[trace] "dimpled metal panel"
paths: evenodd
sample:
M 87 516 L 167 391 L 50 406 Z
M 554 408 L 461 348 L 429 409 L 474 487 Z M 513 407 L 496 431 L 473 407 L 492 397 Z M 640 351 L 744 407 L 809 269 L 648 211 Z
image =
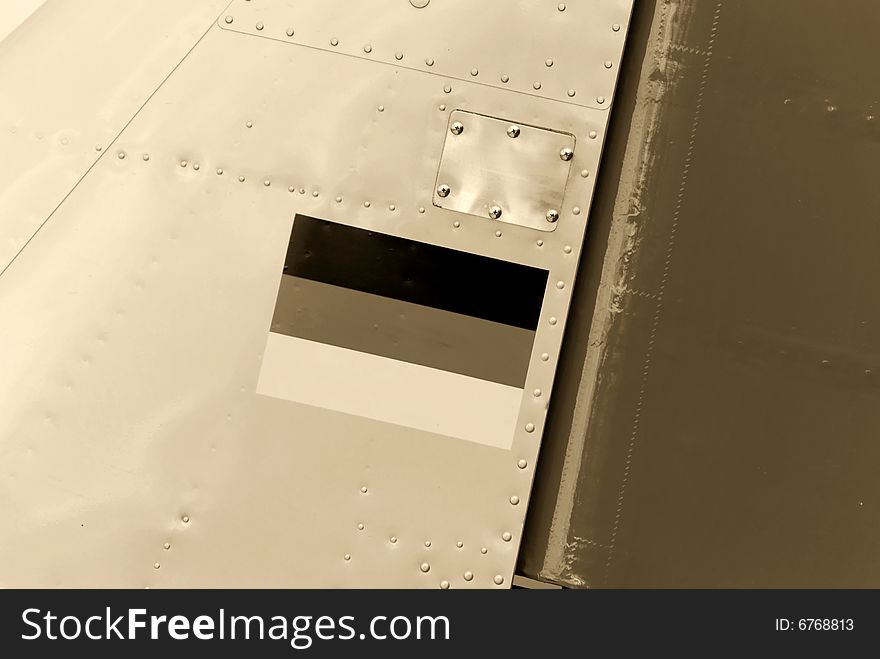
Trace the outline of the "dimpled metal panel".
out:
M 238 2 L 217 23 L 224 28 L 242 23 L 241 12 L 260 11 L 261 38 L 218 27 L 209 30 L 0 278 L 0 401 L 0 485 L 6 505 L 0 508 L 0 582 L 4 585 L 505 587 L 510 586 L 608 114 L 549 94 L 521 93 L 468 76 L 456 78 L 284 42 L 292 3 Z M 293 220 L 295 213 L 540 268 L 550 272 L 514 433 L 507 449 L 259 395 L 256 389 Z M 549 234 L 438 208 L 431 203 L 450 111 L 458 108 L 571 134 L 577 140 L 557 229 Z M 515 6 L 551 13 L 535 38 L 606 44 L 597 63 L 580 58 L 571 76 L 610 98 L 630 3 L 583 1 L 559 10 L 556 3 L 523 3 Z M 405 1 L 383 4 L 374 43 L 409 56 L 406 46 L 445 36 L 459 57 L 482 51 L 481 20 L 452 25 L 420 22 L 439 2 L 418 10 Z M 297 3 L 315 25 L 338 25 L 341 35 L 363 31 L 363 12 L 341 2 Z M 486 3 L 481 12 L 502 27 L 522 20 L 498 3 Z M 523 63 L 526 52 L 494 51 L 497 62 Z M 400 405 L 430 401 L 431 390 L 410 392 Z M 576 8 L 600 7 L 600 20 L 586 21 Z M 548 55 L 528 47 L 542 66 Z M 499 282 L 473 281 L 475 287 L 497 286 Z

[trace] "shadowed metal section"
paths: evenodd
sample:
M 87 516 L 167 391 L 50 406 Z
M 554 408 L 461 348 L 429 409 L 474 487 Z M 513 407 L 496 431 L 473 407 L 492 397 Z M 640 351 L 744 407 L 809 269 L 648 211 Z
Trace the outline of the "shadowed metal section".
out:
M 608 249 L 602 273 L 579 290 L 562 360 L 574 365 L 559 372 L 563 383 L 552 412 L 535 501 L 553 499 L 553 505 L 532 511 L 522 567 L 527 574 L 574 586 L 742 586 L 875 587 L 880 585 L 880 385 L 880 312 L 874 301 L 879 280 L 880 134 L 874 51 L 880 4 L 866 0 L 830 4 L 813 0 L 729 1 L 658 0 L 640 79 L 627 79 L 624 99 L 638 86 L 623 165 L 601 181 L 595 210 L 608 235 L 601 237 Z M 598 286 L 593 323 L 575 320 L 594 308 L 587 291 Z
M 535 333 L 524 329 L 345 288 L 285 275 L 281 281 L 271 328 L 273 332 L 430 367 L 520 388 L 524 386 Z

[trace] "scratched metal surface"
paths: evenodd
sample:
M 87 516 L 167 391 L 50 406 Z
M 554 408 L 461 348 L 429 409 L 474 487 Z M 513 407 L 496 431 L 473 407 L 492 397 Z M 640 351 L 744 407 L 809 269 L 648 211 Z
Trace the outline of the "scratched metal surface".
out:
M 567 400 L 552 410 L 520 567 L 528 575 L 573 586 L 612 587 L 713 586 L 880 587 L 880 308 L 876 303 L 880 266 L 876 248 L 880 239 L 880 95 L 874 55 L 880 6 L 875 2 L 657 0 L 654 16 L 633 18 L 635 35 L 644 17 L 646 52 L 640 77 L 626 77 L 615 112 L 631 99 L 625 124 L 612 126 L 609 156 L 621 134 L 625 143 L 614 163 L 604 162 L 588 240 L 599 239 L 607 250 L 602 270 L 580 278 L 563 354 L 560 378 Z M 592 322 L 574 321 L 595 310 Z
M 13 60 L 28 52 L 47 75 L 36 93 L 15 66 L 0 77 L 17 100 L 7 121 L 28 122 L 27 106 L 68 74 L 40 56 L 40 44 L 60 36 L 80 44 L 99 25 L 121 42 L 98 42 L 88 56 L 136 73 L 129 80 L 144 84 L 122 90 L 93 70 L 92 98 L 28 120 L 76 135 L 70 162 L 60 146 L 46 152 L 32 132 L 8 140 L 22 160 L 4 159 L 1 171 L 15 195 L 1 198 L 4 271 L 0 279 L 0 470 L 0 581 L 1 585 L 210 586 L 341 586 L 508 587 L 511 581 L 611 101 L 607 80 L 619 67 L 631 2 L 530 3 L 531 21 L 510 23 L 531 30 L 538 19 L 569 31 L 554 54 L 524 52 L 528 34 L 510 36 L 510 79 L 523 80 L 530 67 L 578 60 L 577 35 L 614 46 L 593 63 L 604 84 L 584 69 L 584 81 L 602 89 L 597 109 L 566 96 L 525 93 L 476 81 L 467 73 L 484 35 L 458 26 L 463 50 L 449 53 L 442 34 L 432 30 L 413 42 L 442 52 L 462 75 L 445 75 L 285 41 L 290 7 L 287 3 L 239 2 L 222 11 L 208 0 L 187 5 L 187 14 L 147 11 L 153 29 L 171 31 L 185 15 L 185 39 L 165 41 L 131 27 L 137 38 L 126 39 L 129 3 L 107 3 L 91 14 L 86 3 L 53 3 L 42 10 L 43 20 L 6 54 Z M 549 277 L 513 438 L 502 448 L 262 396 L 255 391 L 295 213 L 545 269 Z M 547 233 L 437 208 L 431 202 L 450 110 L 458 108 L 571 134 L 578 139 L 557 228 Z M 416 9 L 403 0 L 390 9 L 389 24 L 416 24 L 413 17 L 451 11 L 449 2 Z M 359 35 L 365 28 L 339 2 L 312 6 Z M 147 67 L 137 46 L 143 40 L 184 48 L 176 57 L 151 56 Z M 378 52 L 393 51 L 394 29 L 369 38 Z M 602 6 L 602 22 L 580 22 L 578 8 Z M 235 29 L 254 8 L 263 12 L 252 33 Z M 402 407 L 430 398 L 431 392 L 408 391 Z M 61 16 L 66 29 L 52 29 Z

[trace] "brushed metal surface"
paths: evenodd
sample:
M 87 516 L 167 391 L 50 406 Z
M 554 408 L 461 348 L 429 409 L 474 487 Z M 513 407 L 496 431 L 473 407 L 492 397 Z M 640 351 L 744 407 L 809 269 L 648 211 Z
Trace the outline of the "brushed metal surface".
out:
M 443 149 L 436 183 L 449 185 L 451 192 L 443 198 L 435 190 L 433 203 L 438 207 L 544 231 L 553 231 L 558 224 L 547 221 L 547 211 L 563 208 L 566 185 L 571 171 L 571 161 L 562 160 L 560 153 L 565 149 L 574 150 L 575 140 L 573 135 L 526 125 L 513 121 L 456 110 L 450 114 L 450 126 L 459 125 L 462 131 L 458 134 L 449 130 Z M 490 211 L 494 206 L 501 210 L 501 215 L 493 219 Z M 514 132 L 517 137 L 511 137 L 508 132 Z
M 3 492 L 0 581 L 3 585 L 322 586 L 506 587 L 510 586 L 608 115 L 606 111 L 462 78 L 452 86 L 433 73 L 231 31 L 222 16 L 97 159 L 53 214 L 48 204 L 29 227 L 42 226 L 0 277 L 0 401 L 0 458 Z M 255 394 L 293 219 L 296 213 L 546 269 L 550 274 L 514 434 L 507 450 Z M 431 201 L 450 110 L 460 108 L 571 133 L 578 141 L 558 228 L 549 234 L 438 208 Z M 622 28 L 614 32 L 610 22 L 564 22 L 569 42 L 595 30 L 595 43 L 611 43 L 599 60 L 619 62 L 630 4 L 587 2 L 613 14 Z M 107 26 L 125 16 L 129 3 L 109 3 L 102 13 L 85 13 L 64 30 L 34 31 L 34 44 L 63 35 L 73 44 L 87 37 L 94 21 Z M 381 23 L 417 43 L 437 36 L 436 24 L 420 24 L 414 16 L 443 5 L 435 1 L 420 11 L 403 1 Z M 357 31 L 364 14 L 344 2 L 303 5 L 315 21 Z M 465 59 L 482 47 L 479 22 L 449 28 Z M 2 198 L 3 218 L 19 212 L 36 198 L 32 189 L 20 199 Z M 34 97 L 21 77 L 9 88 L 24 108 Z M 115 95 L 109 88 L 83 106 L 92 108 Z M 18 228 L 1 224 L 3 239 L 15 241 Z M 601 86 L 586 62 L 581 79 Z M 270 11 L 286 5 L 254 2 L 254 10 Z M 127 69 L 141 60 L 123 49 Z M 509 16 L 492 6 L 498 22 Z

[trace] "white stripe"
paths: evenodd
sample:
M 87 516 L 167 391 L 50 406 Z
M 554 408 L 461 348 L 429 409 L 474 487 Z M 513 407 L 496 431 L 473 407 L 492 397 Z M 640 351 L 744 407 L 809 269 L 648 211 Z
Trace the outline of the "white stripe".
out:
M 522 389 L 423 366 L 271 332 L 267 341 L 257 388 L 259 394 L 364 417 L 510 450 L 523 393 Z

